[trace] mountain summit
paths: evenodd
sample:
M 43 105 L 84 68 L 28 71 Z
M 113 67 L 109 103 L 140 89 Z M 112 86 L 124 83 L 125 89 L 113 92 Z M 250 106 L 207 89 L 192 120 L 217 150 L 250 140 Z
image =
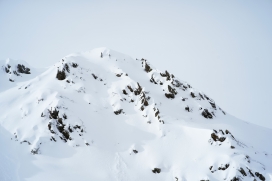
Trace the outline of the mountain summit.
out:
M 0 151 L 0 181 L 15 180 L 39 181 L 58 180 L 72 181 L 76 180 L 85 181 L 95 180 L 114 181 L 149 181 L 153 180 L 162 181 L 258 181 L 272 180 L 272 146 L 271 142 L 272 130 L 247 123 L 228 114 L 208 95 L 194 88 L 188 83 L 179 79 L 168 70 L 160 71 L 143 58 L 137 59 L 106 48 L 98 48 L 91 51 L 73 54 L 64 57 L 45 71 L 39 71 L 29 66 L 26 62 L 6 61 L 1 62 L 0 79 L 0 144 L 4 147 Z

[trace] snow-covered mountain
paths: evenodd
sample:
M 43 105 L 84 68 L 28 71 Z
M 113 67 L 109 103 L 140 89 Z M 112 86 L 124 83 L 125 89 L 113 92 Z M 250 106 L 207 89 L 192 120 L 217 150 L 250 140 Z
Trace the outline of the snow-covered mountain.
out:
M 159 71 L 145 59 L 133 59 L 128 56 L 106 48 L 98 48 L 91 51 L 68 55 L 42 73 L 29 66 L 26 62 L 18 62 L 9 60 L 1 62 L 0 79 L 0 181 L 10 180 L 45 181 L 51 180 L 62 181 L 88 181 L 92 180 L 117 181 L 219 181 L 257 181 L 272 180 L 272 130 L 248 123 L 238 119 L 228 114 L 209 96 L 176 77 L 169 70 Z

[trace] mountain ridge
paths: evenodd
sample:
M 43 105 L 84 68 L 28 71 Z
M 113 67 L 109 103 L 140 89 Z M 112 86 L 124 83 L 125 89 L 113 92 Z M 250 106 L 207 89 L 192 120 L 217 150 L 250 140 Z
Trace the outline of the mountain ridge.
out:
M 145 59 L 133 59 L 128 56 L 106 48 L 98 48 L 87 52 L 71 54 L 65 57 L 42 73 L 5 91 L 0 93 L 0 125 L 14 136 L 11 140 L 22 144 L 25 153 L 37 159 L 36 164 L 43 169 L 32 174 L 28 180 L 42 179 L 69 180 L 79 178 L 83 180 L 209 180 L 267 180 L 271 179 L 271 143 L 269 146 L 269 138 L 272 134 L 271 130 L 243 122 L 227 113 L 222 109 L 206 94 L 193 88 L 190 84 L 179 79 L 167 71 L 159 71 Z M 90 172 L 84 167 L 82 171 L 76 167 L 85 164 L 94 171 Z M 52 170 L 51 165 L 58 165 L 59 170 Z M 258 135 L 253 138 L 249 136 L 257 130 Z M 73 169 L 82 174 L 68 173 Z M 56 176 L 59 171 L 68 175 Z M 62 164 L 65 159 L 70 161 L 67 165 Z M 45 163 L 44 156 L 51 161 Z M 86 160 L 78 155 L 83 154 Z M 19 177 L 24 178 L 20 173 Z M 56 159 L 60 164 L 56 164 Z

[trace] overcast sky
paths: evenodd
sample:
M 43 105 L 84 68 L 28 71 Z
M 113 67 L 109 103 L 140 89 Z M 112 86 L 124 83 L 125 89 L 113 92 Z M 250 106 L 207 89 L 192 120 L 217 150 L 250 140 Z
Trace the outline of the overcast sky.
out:
M 138 58 L 145 58 L 150 61 L 152 65 L 162 70 L 166 69 L 177 77 L 188 82 L 194 87 L 204 92 L 227 112 L 241 119 L 263 126 L 272 128 L 272 90 L 272 0 L 184 0 L 174 1 L 148 0 L 127 1 L 56 0 L 36 1 L 0 0 L 0 59 L 12 58 L 24 60 L 35 67 L 50 66 L 66 55 L 74 52 L 85 51 L 100 47 L 107 47 Z

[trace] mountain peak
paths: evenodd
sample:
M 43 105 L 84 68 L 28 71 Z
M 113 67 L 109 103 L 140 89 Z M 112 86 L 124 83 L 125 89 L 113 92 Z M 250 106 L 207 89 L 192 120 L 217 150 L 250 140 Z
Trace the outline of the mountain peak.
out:
M 26 61 L 20 60 L 16 60 L 8 58 L 5 60 L 0 61 L 0 92 L 5 91 L 13 87 L 22 82 L 32 79 L 43 72 L 45 70 L 43 69 L 37 69 L 29 65 Z

